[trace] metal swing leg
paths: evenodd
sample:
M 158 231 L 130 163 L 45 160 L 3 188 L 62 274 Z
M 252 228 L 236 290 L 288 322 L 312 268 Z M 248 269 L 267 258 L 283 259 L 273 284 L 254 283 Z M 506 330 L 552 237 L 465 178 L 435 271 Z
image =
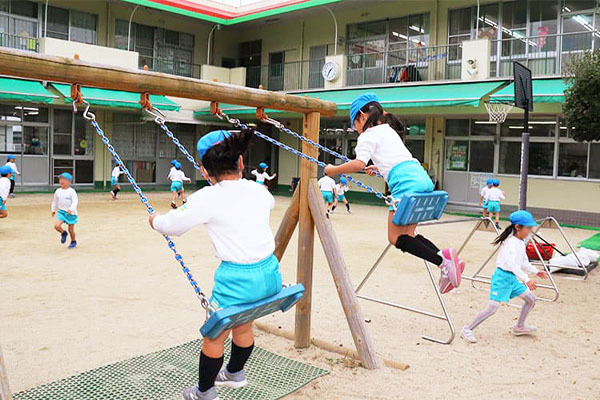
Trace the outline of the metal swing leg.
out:
M 463 251 L 466 246 L 470 241 L 475 233 L 475 232 L 480 230 L 485 231 L 493 232 L 499 235 L 500 233 L 492 219 L 488 217 L 481 217 L 476 224 L 469 234 L 463 242 L 457 252 L 458 256 Z
M 377 268 L 389 250 L 393 246 L 389 243 L 360 283 L 355 291 L 357 297 L 366 300 L 405 310 L 411 312 L 446 321 L 448 323 L 451 333 L 449 338 L 445 340 L 426 335 L 421 336 L 423 339 L 442 344 L 451 344 L 455 336 L 455 328 L 444 301 L 442 295 L 436 282 L 430 264 L 426 261 L 424 261 L 427 271 L 443 311 L 443 315 L 434 313 L 416 308 L 395 303 L 369 296 L 359 294 L 360 291 Z

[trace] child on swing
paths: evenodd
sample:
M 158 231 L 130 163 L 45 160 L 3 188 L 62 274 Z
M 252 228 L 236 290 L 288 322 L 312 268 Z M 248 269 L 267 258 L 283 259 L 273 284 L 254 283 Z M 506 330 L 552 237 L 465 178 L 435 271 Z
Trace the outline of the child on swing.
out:
M 531 280 L 528 275 L 533 274 L 542 279 L 548 279 L 547 272 L 536 269 L 529 261 L 526 251 L 526 242 L 533 229 L 537 224 L 531 214 L 523 209 L 510 214 L 510 224 L 493 243 L 502 245 L 496 261 L 496 269 L 492 276 L 491 281 L 490 299 L 487 307 L 476 315 L 474 319 L 470 324 L 463 327 L 461 337 L 468 342 L 477 343 L 473 330 L 488 318 L 495 314 L 501 302 L 506 302 L 515 297 L 520 297 L 524 301 L 517 324 L 512 329 L 513 334 L 518 336 L 531 334 L 536 330 L 535 326 L 526 325 L 525 321 L 529 313 L 535 304 L 536 298 L 531 291 L 536 289 L 537 285 L 535 281 Z
M 282 290 L 282 279 L 277 258 L 273 254 L 275 244 L 269 221 L 270 213 L 274 206 L 274 198 L 269 192 L 255 182 L 241 178 L 244 165 L 243 155 L 247 149 L 252 135 L 251 131 L 245 130 L 236 133 L 221 130 L 208 133 L 199 140 L 197 147 L 204 174 L 208 177 L 212 185 L 204 188 L 189 196 L 188 203 L 164 215 L 153 214 L 150 218 L 150 225 L 161 233 L 175 236 L 182 235 L 198 225 L 205 225 L 215 248 L 216 257 L 222 262 L 215 273 L 211 304 L 216 309 L 254 302 L 274 295 Z M 199 361 L 199 377 L 198 384 L 185 390 L 182 397 L 187 400 L 218 400 L 215 384 L 238 389 L 247 384 L 243 369 L 252 352 L 254 345 L 252 321 L 236 327 L 232 331 L 231 357 L 226 367 L 222 369 L 224 358 L 224 343 L 231 331 L 226 331 L 217 339 L 204 338 Z
M 350 111 L 350 124 L 359 134 L 357 145 L 355 149 L 356 159 L 337 166 L 329 165 L 325 168 L 325 173 L 330 176 L 354 173 L 365 170 L 369 175 L 375 175 L 378 171 L 385 178 L 394 199 L 399 199 L 404 195 L 433 192 L 434 188 L 432 181 L 419 162 L 412 155 L 403 142 L 404 126 L 397 117 L 384 111 L 375 93 L 366 93 L 356 98 L 352 103 Z M 440 288 L 444 293 L 460 285 L 464 263 L 459 260 L 455 249 L 449 248 L 442 250 L 426 238 L 415 233 L 416 224 L 404 226 L 398 226 L 393 223 L 394 210 L 391 206 L 388 218 L 388 241 L 399 249 L 432 263 L 441 269 Z M 374 163 L 367 167 L 369 161 Z

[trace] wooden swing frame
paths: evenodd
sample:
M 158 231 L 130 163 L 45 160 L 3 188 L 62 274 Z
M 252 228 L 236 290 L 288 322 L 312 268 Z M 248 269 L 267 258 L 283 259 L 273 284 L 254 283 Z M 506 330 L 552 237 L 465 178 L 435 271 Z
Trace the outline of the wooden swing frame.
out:
M 0 75 L 43 81 L 82 85 L 108 89 L 178 97 L 200 100 L 295 112 L 303 114 L 303 136 L 319 143 L 320 116 L 334 116 L 338 108 L 335 103 L 317 99 L 190 78 L 143 70 L 135 70 L 81 61 L 77 55 L 72 58 L 43 55 L 20 50 L 2 49 L 0 53 Z M 354 342 L 357 353 L 365 368 L 376 369 L 382 364 L 377 356 L 346 266 L 345 261 L 331 222 L 326 217 L 326 212 L 317 183 L 317 166 L 302 158 L 300 181 L 275 237 L 276 247 L 274 254 L 280 261 L 298 225 L 297 282 L 305 286 L 304 297 L 296 304 L 294 338 L 295 348 L 308 348 L 311 343 L 311 321 L 315 227 L 321 241 Z M 302 153 L 318 158 L 318 149 L 303 142 Z

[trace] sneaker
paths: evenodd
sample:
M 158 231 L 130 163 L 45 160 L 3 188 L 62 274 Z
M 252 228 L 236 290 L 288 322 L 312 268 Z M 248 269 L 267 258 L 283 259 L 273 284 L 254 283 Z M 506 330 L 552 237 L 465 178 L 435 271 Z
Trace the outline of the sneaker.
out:
M 67 235 L 68 235 L 67 231 L 63 231 L 61 234 L 61 238 L 60 240 L 61 244 L 65 244 L 67 239 Z
M 495 227 L 499 230 L 501 230 L 501 225 L 500 227 L 499 223 L 495 223 Z
M 235 373 L 230 373 L 227 368 L 223 368 L 219 373 L 216 378 L 215 383 L 216 386 L 224 386 L 235 389 L 243 387 L 248 384 L 243 370 Z
M 350 214 L 352 214 L 352 211 L 349 209 L 347 209 L 347 213 Z
M 449 292 L 455 288 L 455 286 L 451 283 L 447 274 L 442 270 L 439 281 L 439 287 L 441 294 L 445 294 Z M 459 260 L 459 269 L 461 276 L 464 271 L 466 265 L 463 261 Z
M 529 335 L 536 331 L 537 327 L 529 325 L 524 325 L 523 327 L 519 327 L 515 325 L 512 329 L 512 333 L 516 336 L 527 335 Z
M 214 386 L 206 391 L 202 393 L 196 386 L 185 389 L 182 393 L 183 400 L 219 400 L 218 395 Z
M 177 207 L 176 203 L 172 202 L 171 204 L 171 208 L 176 209 L 177 209 Z
M 8 197 L 11 198 L 15 198 L 15 195 L 12 193 L 10 193 Z
M 442 274 L 446 274 L 452 285 L 456 288 L 460 286 L 461 280 L 461 273 L 459 269 L 459 262 L 455 248 L 448 248 L 441 251 L 443 261 L 440 267 L 442 271 Z
M 77 246 L 77 242 L 76 241 L 72 241 L 69 245 L 68 248 L 71 249 L 75 248 Z
M 460 336 L 466 341 L 470 343 L 476 343 L 477 341 L 476 337 L 474 336 L 474 332 L 466 327 L 465 325 L 462 329 L 461 334 Z
M 111 190 L 110 193 L 112 197 L 113 200 L 116 200 L 116 196 L 114 192 Z

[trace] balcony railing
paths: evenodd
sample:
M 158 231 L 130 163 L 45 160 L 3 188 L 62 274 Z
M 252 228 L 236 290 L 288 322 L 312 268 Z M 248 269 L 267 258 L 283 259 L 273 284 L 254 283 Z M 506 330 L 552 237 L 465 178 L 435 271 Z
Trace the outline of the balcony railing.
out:
M 514 37 L 500 40 L 492 41 L 491 75 L 501 77 L 512 76 L 512 61 L 519 61 L 531 69 L 534 76 L 560 75 L 564 73 L 565 67 L 571 61 L 580 57 L 587 51 L 600 48 L 600 31 L 574 33 L 552 34 L 524 37 Z
M 5 33 L 0 33 L 0 47 L 4 47 L 35 52 L 38 52 L 39 43 L 37 38 L 18 35 L 13 35 Z
M 162 57 L 152 57 L 144 56 L 140 54 L 139 59 L 139 67 L 142 68 L 147 65 L 149 70 L 159 72 L 175 75 L 196 78 L 201 78 L 201 65 L 197 64 L 192 64 L 185 60 Z
M 347 55 L 347 86 L 422 81 L 449 79 L 459 79 L 461 72 L 462 47 L 458 44 L 428 47 L 418 47 L 382 52 Z
M 262 85 L 264 89 L 277 91 L 282 90 L 299 90 L 317 88 L 324 88 L 324 81 L 321 72 L 322 68 L 325 63 L 325 59 L 315 59 L 317 60 L 298 61 L 251 67 L 247 67 L 246 74 L 246 78 L 247 86 L 254 87 Z

